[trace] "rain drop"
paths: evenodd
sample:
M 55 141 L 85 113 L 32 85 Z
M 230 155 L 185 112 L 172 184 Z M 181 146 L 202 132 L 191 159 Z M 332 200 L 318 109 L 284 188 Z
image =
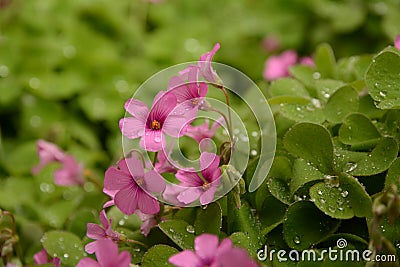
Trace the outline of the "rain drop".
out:
M 357 163 L 354 163 L 350 162 L 346 164 L 345 167 L 345 171 L 346 173 L 351 172 L 357 168 Z
M 341 191 L 341 196 L 344 198 L 348 196 L 348 191 L 343 191 L 342 193 Z
M 37 77 L 32 77 L 29 81 L 29 86 L 33 89 L 39 89 L 39 88 L 41 84 L 40 78 L 39 80 Z
M 253 149 L 252 151 L 251 149 L 251 154 L 252 156 L 256 156 L 258 154 L 257 150 Z
M 320 190 L 318 190 L 317 194 L 318 192 L 318 195 L 322 196 L 323 192 Z
M 68 258 L 69 256 L 70 255 L 66 253 L 62 256 L 64 256 L 64 258 Z
M 296 244 L 300 244 L 301 242 L 300 237 L 299 236 L 295 236 L 293 240 L 294 243 Z
M 161 142 L 161 138 L 157 136 L 157 137 L 154 138 L 154 140 L 156 143 L 160 143 Z
M 312 76 L 313 76 L 314 79 L 320 79 L 321 78 L 321 74 L 318 72 L 314 72 Z
M 195 233 L 195 230 L 193 226 L 191 225 L 187 225 L 186 230 L 188 233 L 193 234 Z
M 0 68 L 0 77 L 3 77 L 4 78 L 8 76 L 9 72 L 9 70 L 7 66 L 3 65 L 1 65 Z
M 125 224 L 125 220 L 123 219 L 122 219 L 117 223 L 122 226 L 123 225 Z
M 380 91 L 379 94 L 380 96 L 385 97 L 386 97 L 387 93 L 386 91 Z

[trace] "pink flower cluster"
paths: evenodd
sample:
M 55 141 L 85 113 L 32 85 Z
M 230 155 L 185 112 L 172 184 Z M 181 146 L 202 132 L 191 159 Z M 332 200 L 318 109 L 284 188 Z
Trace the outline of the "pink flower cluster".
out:
M 37 174 L 46 166 L 52 163 L 60 163 L 62 167 L 54 172 L 54 180 L 55 184 L 62 186 L 83 185 L 84 181 L 84 177 L 83 173 L 84 167 L 83 165 L 78 163 L 76 159 L 72 156 L 67 154 L 63 151 L 56 145 L 52 143 L 42 140 L 37 140 L 37 146 L 40 163 L 32 169 L 32 174 Z
M 232 242 L 229 238 L 224 238 L 220 244 L 217 236 L 209 234 L 203 234 L 197 237 L 196 236 L 194 247 L 195 251 L 185 250 L 169 258 L 169 262 L 179 267 L 201 267 L 205 266 L 216 267 L 230 267 L 234 266 L 249 267 L 257 267 L 258 265 L 248 256 L 246 251 L 240 248 L 233 247 Z
M 313 58 L 309 57 L 305 57 L 299 58 L 297 53 L 292 50 L 285 50 L 282 54 L 271 56 L 268 59 L 265 63 L 264 71 L 262 76 L 267 80 L 274 80 L 280 78 L 289 76 L 289 68 L 294 65 L 299 63 L 303 65 L 314 66 Z

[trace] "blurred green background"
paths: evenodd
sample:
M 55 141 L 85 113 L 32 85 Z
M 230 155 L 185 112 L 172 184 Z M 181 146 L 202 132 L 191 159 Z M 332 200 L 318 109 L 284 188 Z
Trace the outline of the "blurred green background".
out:
M 111 163 L 121 156 L 120 134 L 117 121 L 124 115 L 123 104 L 146 79 L 163 68 L 183 62 L 197 60 L 200 54 L 211 49 L 216 42 L 221 42 L 221 48 L 214 60 L 236 67 L 261 84 L 264 62 L 271 53 L 278 53 L 286 49 L 294 49 L 302 55 L 309 55 L 320 42 L 329 42 L 334 49 L 337 57 L 366 53 L 373 53 L 393 42 L 395 35 L 400 32 L 400 0 L 374 1 L 351 0 L 343 1 L 313 0 L 283 0 L 268 1 L 248 0 L 226 1 L 222 0 L 210 1 L 166 0 L 162 1 L 128 0 L 111 1 L 99 0 L 79 0 L 63 1 L 41 0 L 0 0 L 0 117 L 1 121 L 0 144 L 0 176 L 27 175 L 36 162 L 35 139 L 42 138 L 56 143 L 85 162 L 87 166 L 98 168 L 100 174 Z M 278 45 L 271 50 L 266 43 L 266 38 L 275 40 Z

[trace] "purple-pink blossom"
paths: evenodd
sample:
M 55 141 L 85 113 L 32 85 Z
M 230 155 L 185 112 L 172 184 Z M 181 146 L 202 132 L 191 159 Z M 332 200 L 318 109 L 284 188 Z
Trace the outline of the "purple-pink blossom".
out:
M 248 257 L 247 252 L 242 249 L 238 248 L 232 246 L 232 242 L 229 238 L 225 238 L 220 244 L 217 236 L 210 234 L 203 234 L 195 238 L 194 251 L 189 250 L 185 250 L 169 258 L 169 262 L 179 267 L 201 267 L 205 266 L 216 267 L 230 267 L 234 266 L 247 267 L 256 267 L 258 266 L 252 259 Z
M 44 249 L 43 249 L 35 254 L 34 254 L 33 258 L 36 265 L 48 264 L 50 263 L 54 264 L 54 267 L 60 267 L 60 260 L 58 257 L 52 258 L 54 259 L 49 258 L 47 251 Z
M 61 186 L 84 185 L 84 168 L 83 164 L 78 163 L 76 159 L 72 156 L 67 154 L 54 144 L 43 140 L 38 140 L 37 145 L 38 152 L 40 163 L 32 169 L 32 173 L 36 174 L 42 170 L 46 165 L 53 163 L 61 163 L 61 168 L 56 170 L 54 173 L 54 183 Z
M 200 198 L 200 202 L 203 206 L 209 203 L 214 199 L 214 197 L 216 190 L 220 183 L 221 170 L 219 169 L 220 157 L 212 153 L 207 152 L 203 152 L 200 156 L 200 171 L 202 176 L 201 178 L 194 168 L 190 168 L 179 170 L 176 174 L 176 178 L 181 182 L 180 186 L 187 188 L 181 191 L 177 196 L 177 200 L 186 204 L 191 203 Z
M 88 237 L 97 241 L 89 243 L 85 246 L 85 251 L 90 254 L 94 253 L 96 251 L 97 243 L 98 245 L 97 240 L 109 239 L 115 242 L 119 241 L 120 239 L 120 235 L 112 229 L 112 221 L 111 219 L 109 220 L 106 215 L 105 210 L 101 210 L 99 218 L 102 225 L 103 226 L 97 225 L 99 224 L 89 223 L 87 225 L 87 237 Z
M 152 196 L 148 192 L 154 193 L 163 191 L 165 187 L 165 183 L 163 179 L 156 171 L 152 170 L 145 172 L 143 164 L 133 153 L 131 157 L 120 160 L 117 167 L 112 166 L 106 171 L 104 181 L 104 191 L 114 195 L 114 203 L 122 212 L 128 215 L 132 214 L 137 210 L 147 214 L 154 214 L 159 212 L 160 208 L 158 201 Z
M 127 251 L 123 251 L 120 253 L 118 253 L 118 245 L 112 241 L 108 239 L 103 239 L 105 240 L 100 240 L 96 241 L 97 243 L 95 254 L 96 254 L 97 261 L 91 258 L 86 257 L 80 260 L 76 267 L 130 267 L 131 261 L 131 254 Z
M 142 224 L 140 228 L 141 233 L 145 236 L 147 236 L 150 232 L 151 229 L 157 225 L 157 221 L 155 215 L 153 214 L 145 214 L 141 212 L 138 210 L 136 213 L 142 222 Z
M 398 36 L 395 38 L 394 44 L 396 48 L 400 50 L 400 35 L 396 35 Z
M 223 117 L 220 117 L 218 120 L 214 121 L 214 122 L 210 128 L 210 122 L 207 118 L 205 121 L 202 125 L 196 126 L 188 125 L 186 129 L 185 135 L 186 135 L 194 139 L 199 143 L 204 139 L 207 138 L 212 138 L 215 134 L 217 130 L 222 124 L 224 121 Z
M 171 142 L 170 148 L 166 151 L 166 147 L 158 153 L 157 157 L 157 161 L 154 167 L 155 171 L 159 173 L 159 174 L 168 172 L 171 173 L 176 173 L 177 171 L 177 164 L 176 162 L 172 162 L 171 156 L 173 145 Z
M 146 150 L 155 152 L 161 150 L 166 144 L 165 133 L 173 137 L 179 137 L 183 135 L 183 127 L 187 121 L 183 115 L 172 111 L 175 109 L 177 102 L 176 96 L 172 93 L 162 91 L 157 94 L 154 100 L 151 110 L 142 102 L 133 98 L 128 100 L 125 104 L 125 110 L 133 116 L 133 117 L 122 118 L 119 123 L 120 128 L 123 134 L 128 138 L 133 139 L 141 137 L 140 144 L 141 147 Z
M 222 85 L 222 81 L 221 79 L 216 72 L 212 67 L 211 63 L 213 59 L 214 56 L 219 49 L 221 44 L 217 43 L 216 43 L 211 51 L 209 51 L 200 56 L 199 63 L 198 61 L 198 66 L 200 70 L 200 75 L 207 81 L 214 84 Z

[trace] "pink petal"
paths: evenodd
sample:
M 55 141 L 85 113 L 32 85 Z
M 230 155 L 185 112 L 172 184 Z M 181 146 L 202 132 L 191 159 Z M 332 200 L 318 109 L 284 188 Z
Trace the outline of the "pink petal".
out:
M 205 191 L 201 194 L 200 199 L 201 206 L 202 205 L 206 205 L 212 202 L 214 198 L 217 187 L 216 185 L 212 184 L 211 183 L 211 187 L 210 187 Z
M 156 120 L 162 124 L 163 124 L 167 117 L 175 107 L 177 102 L 177 98 L 176 97 L 173 93 L 167 92 L 161 92 L 158 94 L 159 95 L 158 99 L 155 98 L 152 108 L 149 114 L 149 116 L 147 120 L 148 121 L 153 122 L 151 121 Z M 160 93 L 161 93 L 165 93 L 161 95 Z
M 199 89 L 199 96 L 204 97 L 205 97 L 208 91 L 208 85 L 206 83 L 202 82 L 200 82 Z
M 193 188 L 189 188 L 185 190 L 178 194 L 177 199 L 185 204 L 189 204 L 193 202 L 198 199 L 203 192 L 204 191 L 200 188 L 195 187 Z
M 203 265 L 201 264 L 203 264 L 201 260 L 194 252 L 189 250 L 185 250 L 169 258 L 169 262 L 179 267 L 198 267 Z
M 124 118 L 120 119 L 119 123 L 119 127 L 123 135 L 130 139 L 134 139 L 139 137 L 143 135 L 145 128 L 145 120 L 142 120 L 137 118 L 131 117 L 126 117 L 128 118 Z
M 133 177 L 128 174 L 122 171 L 117 169 L 114 167 L 109 167 L 105 173 L 104 182 L 104 188 L 107 190 L 119 190 L 129 185 L 133 182 Z
M 187 124 L 194 119 L 197 114 L 198 110 L 197 107 L 187 110 L 185 116 L 181 115 L 169 115 L 166 119 L 163 126 L 163 132 L 164 132 L 170 136 L 175 138 L 180 137 L 184 135 L 186 131 L 186 124 Z
M 181 182 L 182 182 L 181 186 L 193 187 L 202 186 L 204 182 L 202 180 L 199 176 L 194 168 L 189 168 L 191 169 L 182 170 L 178 170 L 178 171 L 175 176 Z
M 229 238 L 224 238 L 221 242 L 216 252 L 217 256 L 217 258 L 219 254 L 224 252 L 227 251 L 231 250 L 232 248 L 233 243 L 232 242 Z
M 135 154 L 134 154 L 130 157 L 125 159 L 125 162 L 128 168 L 130 174 L 134 177 L 143 177 L 144 173 L 144 167 L 142 161 L 141 161 L 137 158 Z
M 215 256 L 215 253 L 218 247 L 219 241 L 217 236 L 216 235 L 208 234 L 203 234 L 195 238 L 194 246 L 196 254 L 205 262 L 211 262 Z
M 166 140 L 164 135 L 161 130 L 156 131 L 150 130 L 146 130 L 145 135 L 143 135 L 140 141 L 140 147 L 148 151 L 155 152 L 162 150 L 166 145 Z
M 164 191 L 166 184 L 165 186 L 165 181 L 162 176 L 155 171 L 153 170 L 150 171 L 144 174 L 144 178 L 146 187 L 145 189 L 153 193 L 156 192 L 160 192 Z
M 78 267 L 102 267 L 101 265 L 94 260 L 90 258 L 84 258 L 79 261 L 79 263 L 75 266 Z
M 234 248 L 229 251 L 227 251 L 218 256 L 218 260 L 221 264 L 222 267 L 240 266 L 247 267 L 258 267 L 258 265 L 250 258 L 245 250 L 238 248 Z
M 396 48 L 400 50 L 400 36 L 399 34 L 396 38 L 394 43 Z
M 163 193 L 163 197 L 165 201 L 173 205 L 181 207 L 185 206 L 185 204 L 178 200 L 177 197 L 179 194 L 185 190 L 187 189 L 174 184 L 167 184 L 165 189 Z
M 97 242 L 96 257 L 99 263 L 102 267 L 106 267 L 119 266 L 118 257 L 118 245 L 116 244 L 112 241 L 108 239 L 103 239 L 105 240 L 99 240 L 95 242 Z
M 96 241 L 88 243 L 85 247 L 85 251 L 90 254 L 91 254 L 95 253 L 97 246 L 96 244 L 97 240 Z
M 138 202 L 138 190 L 140 190 L 136 184 L 133 184 L 127 188 L 120 190 L 115 196 L 114 200 L 115 204 L 121 211 L 127 215 L 130 215 L 134 213 L 137 208 Z
M 105 237 L 105 231 L 103 228 L 96 224 L 92 223 L 88 223 L 87 226 L 87 236 L 92 239 L 104 239 Z
M 108 218 L 107 218 L 105 210 L 104 209 L 100 212 L 99 219 L 100 221 L 104 228 L 104 229 L 108 228 L 109 224 Z
M 149 111 L 147 106 L 142 102 L 138 100 L 131 98 L 133 99 L 128 99 L 125 104 L 125 110 L 140 121 L 141 121 L 145 122 L 147 117 L 148 117 Z
M 35 264 L 37 265 L 49 263 L 49 260 L 47 252 L 45 249 L 42 249 L 33 256 Z
M 141 190 L 139 191 L 138 192 L 138 207 L 141 212 L 147 214 L 155 214 L 159 212 L 160 208 L 160 206 L 157 200 L 153 197 L 148 194 L 142 190 Z
M 119 255 L 117 259 L 118 267 L 130 267 L 131 261 L 131 256 L 129 252 L 127 251 L 122 251 Z
M 218 178 L 221 174 L 221 172 L 219 168 L 220 158 L 215 154 L 207 152 L 203 152 L 200 157 L 200 164 L 201 172 L 203 176 L 207 181 L 211 182 Z

